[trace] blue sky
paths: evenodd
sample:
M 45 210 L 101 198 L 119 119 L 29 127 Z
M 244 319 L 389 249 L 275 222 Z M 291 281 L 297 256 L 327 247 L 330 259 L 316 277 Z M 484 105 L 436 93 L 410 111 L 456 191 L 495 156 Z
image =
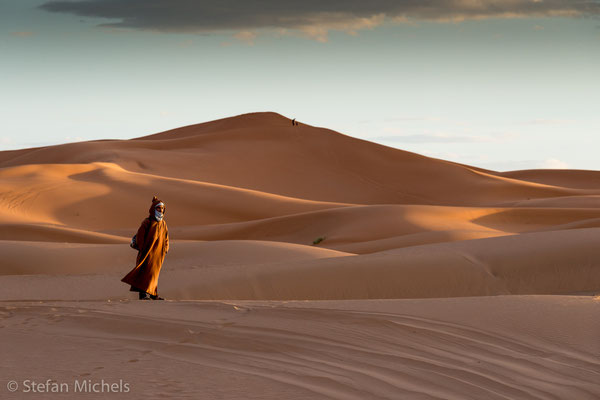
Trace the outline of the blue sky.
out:
M 0 150 L 105 138 L 127 139 L 187 125 L 254 111 L 274 111 L 305 122 L 408 151 L 496 170 L 555 168 L 600 169 L 595 149 L 600 147 L 600 77 L 600 27 L 598 2 L 510 0 L 504 11 L 473 0 L 438 1 L 439 8 L 421 9 L 412 2 L 374 2 L 373 9 L 347 8 L 351 2 L 340 2 L 334 12 L 310 1 L 299 7 L 281 0 L 258 12 L 244 9 L 243 2 L 229 1 L 217 10 L 211 1 L 163 0 L 88 0 L 85 7 L 73 3 L 24 0 L 0 0 L 0 72 L 2 76 Z M 166 8 L 159 13 L 144 8 L 149 4 Z

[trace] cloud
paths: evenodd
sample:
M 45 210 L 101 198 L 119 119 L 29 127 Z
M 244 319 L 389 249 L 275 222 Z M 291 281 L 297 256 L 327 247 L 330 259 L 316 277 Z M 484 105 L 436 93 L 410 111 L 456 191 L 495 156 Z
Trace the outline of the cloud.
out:
M 558 125 L 571 124 L 577 122 L 573 120 L 555 119 L 535 119 L 533 120 L 529 120 L 522 123 L 524 125 Z
M 9 33 L 13 36 L 20 37 L 29 37 L 33 36 L 33 32 L 29 31 L 19 31 L 17 32 L 13 32 Z
M 539 168 L 548 169 L 570 169 L 569 165 L 565 162 L 554 158 L 550 158 L 545 160 L 539 164 Z
M 413 117 L 409 116 L 407 117 L 386 118 L 382 121 L 387 122 L 396 122 L 417 121 L 438 121 L 441 119 L 437 117 L 421 117 L 417 116 Z
M 248 31 L 241 31 L 234 35 L 234 39 L 235 38 L 249 45 L 253 45 L 254 43 L 255 38 L 257 37 L 257 33 L 256 32 Z
M 49 12 L 68 13 L 80 16 L 112 19 L 117 21 L 104 23 L 100 26 L 181 33 L 202 32 L 242 32 L 269 29 L 281 32 L 292 30 L 291 34 L 298 34 L 325 42 L 329 31 L 342 31 L 352 35 L 363 29 L 371 29 L 388 21 L 392 23 L 413 23 L 418 21 L 456 22 L 475 19 L 541 17 L 583 17 L 600 15 L 600 3 L 596 0 L 506 0 L 502 1 L 490 0 L 333 0 L 326 1 L 308 0 L 303 1 L 279 0 L 90 0 L 74 1 L 54 0 L 43 4 L 39 7 Z
M 67 136 L 65 137 L 64 138 L 64 142 L 67 143 L 76 142 L 80 142 L 84 140 L 84 138 L 82 137 L 77 136 L 75 137 Z
M 440 133 L 435 133 L 433 134 L 423 134 L 401 135 L 397 135 L 383 136 L 371 138 L 372 140 L 401 143 L 466 143 L 489 142 L 492 140 L 487 137 L 483 137 L 460 135 L 451 135 Z
M 187 40 L 185 40 L 179 43 L 178 44 L 177 46 L 181 48 L 188 48 L 194 44 L 193 40 L 189 39 Z
M 421 133 L 423 134 L 395 135 L 381 136 L 370 138 L 370 140 L 399 143 L 497 143 L 509 141 L 515 139 L 518 135 L 517 133 L 509 132 L 496 133 L 489 135 L 460 135 L 450 134 L 443 132 L 426 133 Z

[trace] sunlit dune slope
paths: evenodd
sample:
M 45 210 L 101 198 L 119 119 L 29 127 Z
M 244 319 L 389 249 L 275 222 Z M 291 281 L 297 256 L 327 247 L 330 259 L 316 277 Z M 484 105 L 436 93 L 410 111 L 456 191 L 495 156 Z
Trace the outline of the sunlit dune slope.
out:
M 600 226 L 600 209 L 556 208 L 486 208 L 398 205 L 373 205 L 369 206 L 349 206 L 243 222 L 226 224 L 197 226 L 180 226 L 173 229 L 173 234 L 182 239 L 201 240 L 249 239 L 279 241 L 310 245 L 317 239 L 322 239 L 317 246 L 359 253 L 373 252 L 387 249 L 434 242 L 472 239 L 530 232 L 569 229 Z
M 0 203 L 3 207 L 3 213 L 13 220 L 32 221 L 61 224 L 88 229 L 110 229 L 135 226 L 146 216 L 145 207 L 154 194 L 158 194 L 167 202 L 169 221 L 172 225 L 204 224 L 236 222 L 342 206 L 345 204 L 323 202 L 293 198 L 252 190 L 202 182 L 127 171 L 114 164 L 100 163 L 85 164 L 37 164 L 0 169 L 0 179 L 2 183 L 0 190 Z

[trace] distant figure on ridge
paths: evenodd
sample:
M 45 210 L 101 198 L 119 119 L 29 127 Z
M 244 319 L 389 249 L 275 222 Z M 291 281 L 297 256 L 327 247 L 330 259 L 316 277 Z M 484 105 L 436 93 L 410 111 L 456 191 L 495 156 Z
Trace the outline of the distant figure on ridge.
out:
M 143 220 L 136 234 L 132 239 L 130 246 L 138 251 L 136 262 L 136 267 L 127 274 L 121 281 L 131 285 L 130 291 L 135 291 L 139 292 L 139 300 L 165 300 L 158 296 L 157 287 L 159 275 L 164 258 L 169 249 L 169 238 L 167 226 L 164 216 L 166 209 L 165 204 L 155 196 L 152 198 L 152 204 L 149 210 L 149 217 Z
M 295 126 L 296 125 L 295 118 L 292 120 L 292 125 Z

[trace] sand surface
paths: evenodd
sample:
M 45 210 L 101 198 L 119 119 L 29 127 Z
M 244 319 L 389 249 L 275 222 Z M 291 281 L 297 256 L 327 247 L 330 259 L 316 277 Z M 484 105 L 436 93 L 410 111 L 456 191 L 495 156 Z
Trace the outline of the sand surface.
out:
M 86 393 L 87 398 L 330 399 L 600 399 L 600 280 L 600 172 L 568 170 L 489 171 L 390 148 L 303 123 L 292 127 L 289 119 L 276 113 L 253 113 L 185 127 L 131 140 L 105 140 L 0 152 L 0 330 L 2 383 L 0 397 L 75 398 L 74 381 L 129 383 L 128 393 Z M 153 194 L 165 201 L 172 248 L 162 269 L 158 290 L 166 302 L 139 302 L 120 280 L 134 265 L 136 253 L 127 244 L 147 212 Z M 69 393 L 22 393 L 26 379 L 44 383 L 49 379 L 69 385 Z M 3 387 L 12 379 L 21 387 L 13 394 Z

